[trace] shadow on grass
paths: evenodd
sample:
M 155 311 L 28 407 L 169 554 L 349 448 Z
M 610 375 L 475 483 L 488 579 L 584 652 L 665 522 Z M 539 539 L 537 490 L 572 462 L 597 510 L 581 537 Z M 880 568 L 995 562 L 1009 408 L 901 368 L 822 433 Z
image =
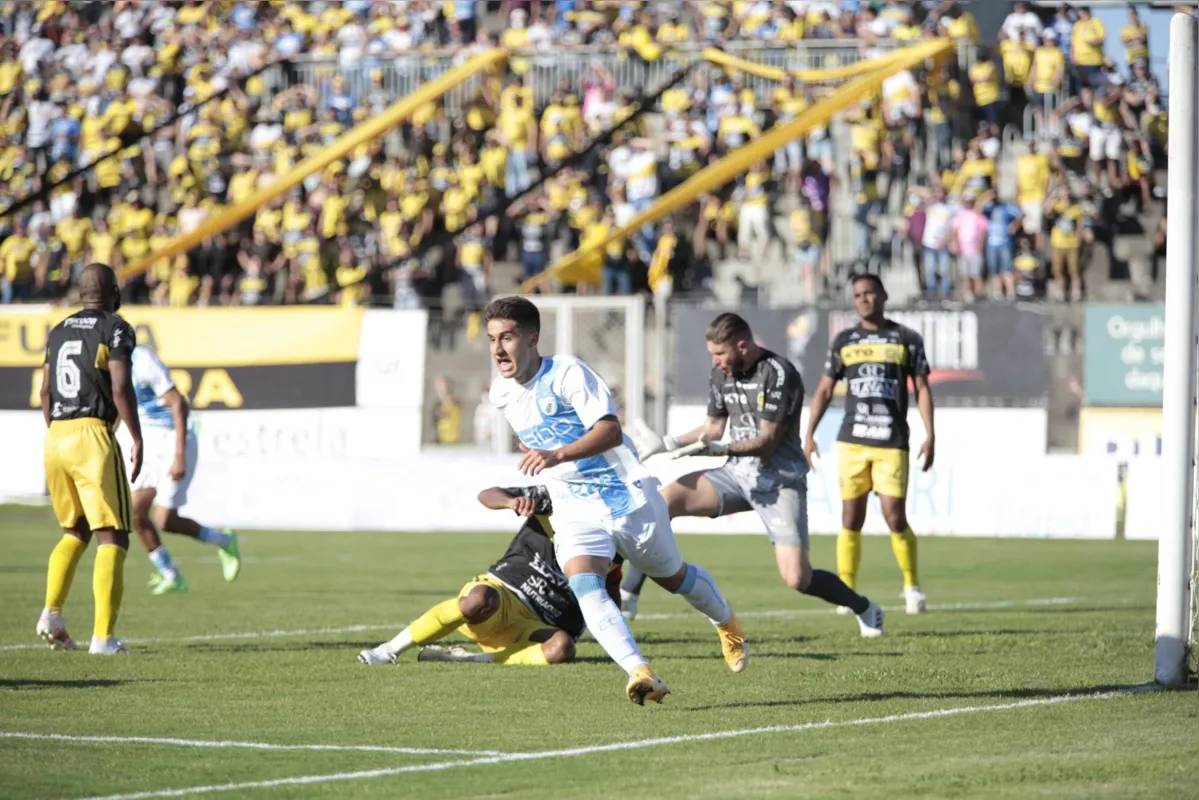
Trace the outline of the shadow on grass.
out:
M 685 710 L 696 712 L 700 711 L 727 710 L 732 708 L 779 707 L 794 707 L 834 703 L 857 702 L 882 702 L 900 699 L 925 700 L 942 699 L 986 699 L 1014 701 L 1071 695 L 1082 695 L 1125 690 L 1135 688 L 1128 685 L 1101 685 L 1067 688 L 1048 688 L 1002 689 L 974 691 L 930 691 L 926 692 L 912 691 L 873 692 L 850 694 L 836 697 L 810 698 L 753 702 L 734 702 L 691 707 Z
M 0 679 L 0 689 L 23 690 L 58 689 L 76 689 L 107 688 L 129 684 L 143 683 L 147 681 L 137 680 L 90 679 L 66 679 L 62 680 L 44 679 Z

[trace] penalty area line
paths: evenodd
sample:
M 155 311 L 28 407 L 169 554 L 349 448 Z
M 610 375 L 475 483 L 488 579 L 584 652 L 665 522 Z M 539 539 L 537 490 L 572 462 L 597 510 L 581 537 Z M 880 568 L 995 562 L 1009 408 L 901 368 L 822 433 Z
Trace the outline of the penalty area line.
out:
M 196 748 L 239 749 L 278 751 L 370 752 L 391 754 L 418 755 L 501 756 L 507 755 L 501 751 L 404 747 L 367 745 L 339 745 L 305 744 L 290 745 L 256 742 L 215 740 L 193 740 L 187 739 L 132 736 L 102 736 L 0 731 L 0 738 L 53 741 L 79 743 L 151 745 Z
M 608 752 L 632 750 L 686 743 L 737 738 L 780 733 L 793 733 L 824 729 L 876 725 L 941 718 L 961 715 L 1012 710 L 1087 700 L 1107 700 L 1157 690 L 1157 686 L 1149 685 L 1089 694 L 1070 694 L 998 704 L 957 707 L 885 716 L 837 721 L 833 720 L 646 739 L 601 745 L 522 753 L 517 753 L 406 766 L 235 783 L 207 785 L 90 797 L 83 800 L 148 800 L 152 798 L 178 797 L 197 794 L 317 784 L 393 776 L 411 773 L 444 771 L 467 767 L 564 758 Z
M 1016 600 L 928 604 L 927 609 L 931 611 L 978 610 L 1079 604 L 1085 602 L 1085 598 L 1057 597 L 1055 598 L 1039 598 L 1024 600 Z M 833 613 L 836 609 L 829 608 L 813 609 L 797 608 L 793 609 L 738 612 L 738 618 L 823 615 Z M 678 619 L 693 617 L 695 612 L 665 613 L 638 615 L 634 621 L 648 621 Z M 906 609 L 904 605 L 882 606 L 884 611 L 901 611 Z

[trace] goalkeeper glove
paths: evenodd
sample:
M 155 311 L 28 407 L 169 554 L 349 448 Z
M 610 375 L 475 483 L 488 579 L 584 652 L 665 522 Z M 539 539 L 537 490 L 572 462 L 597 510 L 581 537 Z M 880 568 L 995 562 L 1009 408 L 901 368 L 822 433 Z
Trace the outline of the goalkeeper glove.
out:
M 702 434 L 696 442 L 674 450 L 669 454 L 671 459 L 676 459 L 687 456 L 723 456 L 728 455 L 729 449 L 728 445 L 722 442 L 711 442 L 706 434 Z
M 636 419 L 631 426 L 630 437 L 637 451 L 639 459 L 643 461 L 659 453 L 676 450 L 679 446 L 677 439 L 669 436 L 660 436 L 651 429 L 643 419 Z

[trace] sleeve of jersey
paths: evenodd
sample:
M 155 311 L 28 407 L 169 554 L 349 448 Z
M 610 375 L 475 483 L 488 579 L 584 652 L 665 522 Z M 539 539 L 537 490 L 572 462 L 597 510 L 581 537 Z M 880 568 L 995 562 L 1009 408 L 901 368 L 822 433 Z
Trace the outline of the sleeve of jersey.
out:
M 797 376 L 787 376 L 786 371 L 778 367 L 772 367 L 764 379 L 761 395 L 761 420 L 772 422 L 781 422 L 792 418 L 798 406 L 802 404 L 803 391 Z
M 922 336 L 917 333 L 912 333 L 911 341 L 908 347 L 909 364 L 909 368 L 913 377 L 923 377 L 928 376 L 931 370 L 924 345 Z
M 722 386 L 717 371 L 713 370 L 710 381 L 709 395 L 707 413 L 708 418 L 715 419 L 721 419 L 728 416 L 727 409 L 724 404 L 724 400 L 721 391 Z
M 841 357 L 841 336 L 836 337 L 831 345 L 825 364 L 825 376 L 836 380 L 841 380 L 844 376 L 844 367 Z
M 557 388 L 560 397 L 574 409 L 585 429 L 589 430 L 602 418 L 618 414 L 615 403 L 609 389 L 597 373 L 585 364 L 573 360 L 561 372 Z
M 136 344 L 136 336 L 133 328 L 126 322 L 119 320 L 113 324 L 108 334 L 106 344 L 109 351 L 109 359 L 113 361 L 122 361 L 127 363 L 131 361 L 132 351 Z
M 135 361 L 135 383 L 149 385 L 154 391 L 156 397 L 161 397 L 176 387 L 166 366 L 153 351 L 146 350 L 144 358 L 138 357 Z

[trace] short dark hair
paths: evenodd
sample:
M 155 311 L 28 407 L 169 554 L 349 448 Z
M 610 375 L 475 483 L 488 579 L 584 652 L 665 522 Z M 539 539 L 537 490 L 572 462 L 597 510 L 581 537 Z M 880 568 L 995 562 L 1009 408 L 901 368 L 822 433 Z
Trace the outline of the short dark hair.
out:
M 858 282 L 864 280 L 868 280 L 873 281 L 880 292 L 886 292 L 885 287 L 880 276 L 875 273 L 865 272 L 851 275 L 848 282 L 851 287 Z
M 706 340 L 715 344 L 727 344 L 744 339 L 752 339 L 752 331 L 747 321 L 735 313 L 727 312 L 719 315 L 711 322 L 706 331 Z
M 534 332 L 540 332 L 541 323 L 539 310 L 535 304 L 525 298 L 517 296 L 510 296 L 493 300 L 486 307 L 484 311 L 484 319 L 486 323 L 496 319 L 511 321 L 523 330 Z

